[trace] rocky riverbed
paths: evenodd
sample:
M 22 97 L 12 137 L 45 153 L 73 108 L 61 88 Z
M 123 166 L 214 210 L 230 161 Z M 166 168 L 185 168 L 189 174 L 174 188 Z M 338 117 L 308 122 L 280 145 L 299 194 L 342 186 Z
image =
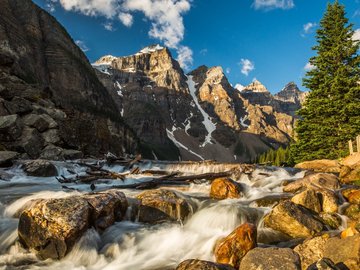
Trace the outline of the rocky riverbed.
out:
M 313 164 L 306 164 L 306 169 L 283 168 L 236 164 L 221 164 L 209 162 L 186 162 L 172 163 L 136 159 L 128 164 L 108 164 L 102 160 L 52 161 L 14 161 L 11 167 L 0 169 L 0 269 L 205 269 L 360 269 L 360 238 L 359 229 L 360 189 L 347 179 L 344 183 L 338 172 L 355 170 L 356 161 L 346 165 L 338 164 L 334 174 L 325 172 L 331 168 L 329 164 L 321 165 L 321 171 Z

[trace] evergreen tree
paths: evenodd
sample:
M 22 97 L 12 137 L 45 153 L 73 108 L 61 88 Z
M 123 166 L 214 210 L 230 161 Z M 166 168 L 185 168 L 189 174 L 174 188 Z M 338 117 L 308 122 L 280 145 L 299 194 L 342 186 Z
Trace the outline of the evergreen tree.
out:
M 353 25 L 348 22 L 344 6 L 336 1 L 332 4 L 328 4 L 327 9 L 317 31 L 317 45 L 312 48 L 318 53 L 309 60 L 315 68 L 307 72 L 303 85 L 311 90 L 302 109 L 298 111 L 300 118 L 296 126 L 297 142 L 291 146 L 291 159 L 297 163 L 306 160 L 326 158 L 334 159 L 348 154 L 347 144 L 348 140 L 353 139 L 360 134 L 360 58 L 358 54 L 359 46 L 359 41 L 353 40 L 354 34 Z

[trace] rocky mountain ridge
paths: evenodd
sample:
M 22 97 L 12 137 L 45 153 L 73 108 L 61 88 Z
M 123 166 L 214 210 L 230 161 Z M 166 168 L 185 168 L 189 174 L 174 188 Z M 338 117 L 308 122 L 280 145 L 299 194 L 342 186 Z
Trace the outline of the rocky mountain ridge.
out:
M 106 87 L 117 103 L 127 124 L 132 127 L 153 156 L 169 159 L 169 152 L 173 153 L 170 158 L 198 160 L 205 159 L 214 159 L 224 161 L 249 161 L 267 149 L 287 144 L 292 137 L 295 111 L 299 109 L 302 91 L 295 91 L 292 84 L 284 88 L 282 92 L 274 96 L 257 80 L 240 91 L 233 88 L 227 79 L 221 67 L 210 67 L 202 66 L 185 75 L 183 71 L 168 49 L 157 44 L 143 49 L 133 55 L 122 57 L 106 56 L 101 58 L 93 64 L 99 78 Z M 178 148 L 179 152 L 174 151 L 174 145 Z M 153 108 L 147 111 L 144 107 Z

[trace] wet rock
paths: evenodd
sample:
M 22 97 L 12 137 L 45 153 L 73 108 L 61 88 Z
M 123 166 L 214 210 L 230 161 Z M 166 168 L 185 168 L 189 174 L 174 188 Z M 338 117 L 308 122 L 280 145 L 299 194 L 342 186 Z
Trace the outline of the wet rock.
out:
M 13 160 L 17 158 L 19 155 L 19 153 L 11 151 L 0 151 L 0 167 L 9 167 L 13 165 Z
M 350 204 L 345 210 L 344 214 L 352 220 L 360 222 L 360 205 L 356 204 Z
M 34 114 L 28 114 L 30 115 L 26 115 L 23 119 L 23 123 L 28 126 L 35 128 L 40 132 L 43 132 L 47 130 L 48 129 L 57 127 L 57 123 L 49 116 L 45 114 L 40 115 Z
M 337 267 L 330 259 L 326 258 L 323 258 L 321 259 L 315 263 L 309 266 L 306 270 L 341 270 L 342 268 Z
M 318 195 L 320 198 L 322 209 L 323 212 L 328 213 L 337 213 L 339 204 L 339 200 L 337 196 L 334 191 L 324 189 L 320 189 L 322 190 L 319 190 Z
M 289 248 L 278 248 L 272 247 L 270 248 L 256 248 L 248 252 L 242 260 L 240 266 L 239 270 L 277 270 L 281 269 L 288 270 L 301 270 L 299 256 L 293 251 Z
M 240 198 L 242 195 L 242 188 L 240 184 L 236 182 L 229 178 L 218 178 L 213 181 L 211 185 L 210 196 L 212 198 L 222 200 L 222 199 L 233 198 Z
M 16 145 L 16 149 L 18 149 L 26 153 L 32 158 L 38 158 L 40 154 L 44 144 L 44 141 L 41 135 L 36 129 L 32 128 L 24 128 L 24 129 L 19 142 Z
M 54 144 L 58 144 L 61 140 L 59 133 L 57 129 L 50 129 L 42 133 L 42 136 L 45 142 L 47 143 Z
M 3 116 L 0 117 L 0 140 L 3 141 L 11 141 L 15 140 L 21 136 L 22 127 L 19 121 L 19 119 L 18 115 L 14 114 L 13 115 L 9 115 Z
M 278 205 L 266 216 L 264 220 L 264 224 L 268 227 L 286 234 L 294 238 L 305 238 L 313 235 L 323 230 L 323 225 L 315 215 L 305 208 L 294 203 L 290 201 L 284 201 Z
M 27 162 L 23 165 L 23 168 L 26 173 L 27 174 L 31 176 L 42 177 L 48 177 L 57 176 L 58 174 L 57 170 L 55 166 L 55 165 L 48 161 L 44 160 L 35 160 Z
M 301 269 L 306 270 L 311 265 L 315 263 L 322 258 L 323 258 L 323 253 L 325 248 L 325 244 L 328 239 L 329 239 L 329 235 L 328 234 L 324 234 L 324 235 L 305 240 L 303 243 L 295 247 L 294 250 L 299 256 L 301 261 Z
M 353 236 L 360 233 L 359 232 L 359 231 L 352 227 L 348 227 L 347 229 L 341 232 L 340 237 L 343 239 L 348 237 Z
M 97 230 L 104 230 L 110 226 L 116 221 L 120 221 L 124 218 L 128 205 L 127 200 L 123 192 L 116 190 L 107 190 L 109 191 L 98 193 L 90 194 L 85 196 L 84 199 L 89 203 L 93 210 L 91 216 L 92 222 Z
M 195 259 L 190 259 L 184 261 L 177 266 L 176 270 L 235 270 L 235 269 L 228 265 L 220 264 L 208 261 L 199 260 Z
M 329 213 L 323 212 L 319 214 L 319 215 L 324 224 L 329 226 L 332 229 L 338 229 L 342 224 L 342 220 L 340 216 L 336 213 Z
M 343 166 L 341 170 L 340 175 L 341 182 L 346 184 L 349 183 L 355 182 L 360 180 L 360 164 L 356 164 L 358 165 L 354 165 L 353 167 Z
M 293 203 L 304 206 L 306 208 L 315 212 L 320 213 L 321 211 L 321 206 L 320 201 L 315 191 L 310 189 L 311 190 L 308 189 L 294 196 L 291 200 Z
M 70 197 L 68 198 L 44 200 L 40 201 L 31 208 L 22 212 L 19 221 L 18 232 L 20 241 L 28 248 L 37 253 L 40 258 L 45 259 L 49 258 L 54 259 L 61 259 L 67 254 L 75 243 L 89 227 L 89 222 L 91 214 L 91 208 L 86 200 L 78 197 Z
M 295 165 L 295 168 L 307 170 L 312 170 L 316 172 L 333 173 L 339 173 L 341 165 L 340 164 L 337 160 L 332 160 L 322 159 L 324 160 L 320 160 L 306 161 Z
M 63 149 L 60 147 L 58 147 L 50 144 L 44 148 L 41 153 L 40 156 L 41 159 L 52 160 L 62 160 L 64 159 L 63 154 Z
M 24 114 L 32 111 L 32 107 L 31 102 L 30 102 L 27 100 L 19 97 L 15 97 L 10 101 L 5 101 L 5 106 L 7 110 L 8 110 L 10 114 Z
M 256 199 L 255 202 L 257 207 L 271 207 L 279 203 L 280 202 L 291 198 L 292 196 L 288 194 L 282 193 L 284 194 L 274 195 L 269 195 L 259 199 Z
M 81 151 L 68 149 L 64 149 L 63 151 L 63 155 L 65 160 L 70 160 L 79 159 L 83 158 L 83 153 Z
M 140 222 L 151 223 L 155 223 L 167 221 L 175 221 L 179 220 L 184 221 L 191 212 L 192 208 L 190 204 L 183 198 L 173 191 L 167 190 L 160 189 L 154 190 L 145 191 L 136 197 L 141 200 L 138 211 L 138 219 Z
M 239 267 L 241 259 L 246 255 L 246 253 L 257 246 L 256 240 L 257 238 L 257 229 L 253 224 L 245 223 L 240 226 L 234 230 L 231 234 L 217 243 L 214 252 L 216 259 L 217 263 L 227 264 L 232 266 L 237 269 Z
M 354 190 L 348 194 L 347 199 L 350 202 L 348 203 L 355 204 L 360 204 L 360 190 Z
M 339 181 L 337 176 L 333 174 L 323 173 L 317 173 L 306 176 L 302 179 L 297 180 L 283 187 L 283 191 L 285 192 L 289 192 L 294 193 L 301 189 L 305 188 L 314 189 L 324 189 L 322 188 L 333 190 L 339 189 L 340 187 Z
M 326 242 L 324 252 L 324 257 L 331 259 L 337 266 L 339 264 L 345 266 L 350 270 L 356 270 L 360 269 L 360 234 L 356 234 L 356 235 L 342 239 L 338 238 L 331 238 Z

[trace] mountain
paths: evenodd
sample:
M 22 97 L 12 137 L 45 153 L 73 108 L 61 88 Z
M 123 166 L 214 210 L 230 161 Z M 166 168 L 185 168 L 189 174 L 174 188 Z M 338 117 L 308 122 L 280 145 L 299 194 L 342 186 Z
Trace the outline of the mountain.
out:
M 141 140 L 142 152 L 150 156 L 165 159 L 181 159 L 200 160 L 213 159 L 221 161 L 249 161 L 268 149 L 289 143 L 293 134 L 294 114 L 294 109 L 287 105 L 295 103 L 290 100 L 282 100 L 273 96 L 259 81 L 255 81 L 239 91 L 231 86 L 221 67 L 211 67 L 201 66 L 193 71 L 186 75 L 172 56 L 169 50 L 159 45 L 151 45 L 132 55 L 123 57 L 105 56 L 101 58 L 93 64 L 98 76 L 114 99 L 126 123 L 133 128 L 137 135 Z
M 77 153 L 73 150 L 80 151 L 86 155 L 99 156 L 109 151 L 119 154 L 136 151 L 138 139 L 122 120 L 118 106 L 98 79 L 88 60 L 66 31 L 53 17 L 29 0 L 0 0 L 0 128 L 1 132 L 0 141 L 0 149 L 13 150 L 23 153 L 23 157 L 63 158 L 65 153 Z

